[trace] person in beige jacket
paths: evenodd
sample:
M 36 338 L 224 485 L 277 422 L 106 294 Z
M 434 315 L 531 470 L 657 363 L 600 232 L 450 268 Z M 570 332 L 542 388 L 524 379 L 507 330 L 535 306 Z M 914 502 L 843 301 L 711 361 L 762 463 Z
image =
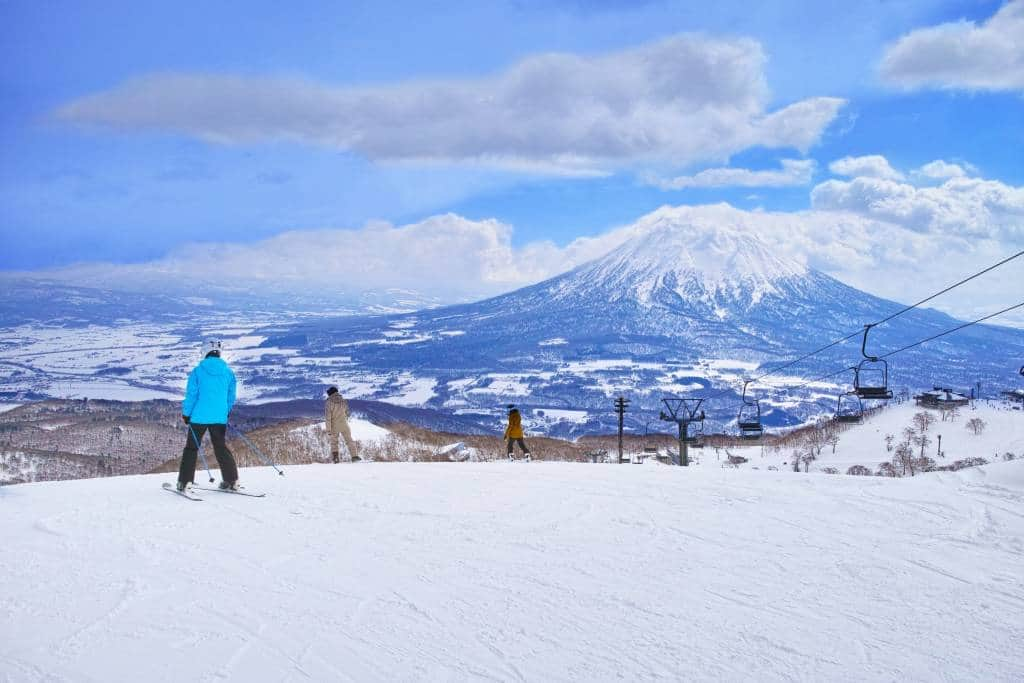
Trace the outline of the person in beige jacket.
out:
M 357 453 L 357 447 L 351 435 L 348 423 L 348 405 L 335 386 L 327 388 L 327 398 L 325 402 L 325 420 L 333 462 L 339 463 L 339 435 L 343 438 L 353 463 L 361 459 Z

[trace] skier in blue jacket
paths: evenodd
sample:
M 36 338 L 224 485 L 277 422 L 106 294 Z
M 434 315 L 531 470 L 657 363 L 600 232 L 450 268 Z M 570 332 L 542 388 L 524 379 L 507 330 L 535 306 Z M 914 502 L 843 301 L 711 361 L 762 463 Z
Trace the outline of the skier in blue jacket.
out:
M 199 446 L 205 433 L 209 432 L 222 477 L 220 488 L 238 490 L 238 469 L 233 456 L 225 442 L 228 416 L 236 400 L 236 377 L 220 355 L 222 346 L 219 340 L 205 341 L 202 348 L 203 360 L 190 372 L 182 408 L 182 419 L 188 427 L 187 439 L 180 464 L 177 487 L 182 492 L 193 483 Z

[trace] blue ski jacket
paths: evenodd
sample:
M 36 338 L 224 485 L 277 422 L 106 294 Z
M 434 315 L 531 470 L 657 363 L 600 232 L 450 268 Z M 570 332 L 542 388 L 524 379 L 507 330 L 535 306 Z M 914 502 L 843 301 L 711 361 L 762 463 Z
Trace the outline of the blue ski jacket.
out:
M 190 418 L 190 421 L 199 424 L 226 424 L 231 410 L 236 400 L 236 377 L 225 361 L 218 357 L 212 356 L 205 359 L 189 373 L 185 396 L 182 406 L 182 414 Z

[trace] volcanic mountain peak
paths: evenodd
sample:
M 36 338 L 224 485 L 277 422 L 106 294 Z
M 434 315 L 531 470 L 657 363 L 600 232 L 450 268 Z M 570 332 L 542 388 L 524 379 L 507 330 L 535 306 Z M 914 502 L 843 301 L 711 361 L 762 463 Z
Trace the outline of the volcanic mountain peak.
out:
M 780 281 L 806 277 L 810 271 L 804 264 L 778 252 L 741 213 L 722 206 L 700 207 L 664 207 L 646 216 L 638 226 L 638 234 L 612 252 L 576 272 L 593 287 L 630 293 L 642 302 L 650 301 L 655 290 L 667 289 L 688 297 L 740 300 L 756 304 L 766 293 L 777 292 Z

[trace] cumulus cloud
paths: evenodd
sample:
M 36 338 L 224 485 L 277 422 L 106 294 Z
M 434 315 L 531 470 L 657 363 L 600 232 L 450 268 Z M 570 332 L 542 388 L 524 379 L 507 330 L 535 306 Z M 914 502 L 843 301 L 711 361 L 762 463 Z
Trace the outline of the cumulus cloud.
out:
M 806 150 L 817 142 L 844 102 L 837 98 L 820 97 L 799 101 L 776 111 L 767 111 L 769 95 L 764 74 L 765 57 L 759 44 L 747 39 L 715 39 L 694 35 L 682 35 L 632 49 L 594 57 L 565 54 L 534 55 L 495 75 L 483 78 L 424 81 L 367 87 L 334 86 L 293 78 L 265 78 L 193 73 L 149 75 L 59 106 L 53 116 L 62 121 L 123 131 L 168 130 L 218 144 L 242 144 L 281 140 L 348 150 L 376 161 L 478 163 L 508 168 L 588 174 L 623 165 L 651 161 L 682 164 L 721 159 L 752 146 Z
M 851 177 L 869 177 L 893 180 L 901 180 L 904 176 L 894 169 L 885 157 L 878 155 L 848 156 L 830 163 L 828 168 L 833 174 Z
M 783 159 L 779 170 L 752 170 L 740 168 L 726 167 L 707 169 L 691 176 L 680 176 L 672 178 L 662 178 L 654 176 L 644 177 L 647 183 L 665 190 L 674 190 L 688 188 L 707 188 L 732 186 L 753 187 L 781 187 L 807 185 L 811 182 L 815 167 L 814 160 Z
M 399 289 L 417 293 L 420 299 L 448 303 L 472 300 L 536 283 L 601 256 L 666 221 L 688 231 L 712 232 L 719 229 L 755 235 L 767 241 L 778 253 L 817 268 L 865 291 L 901 302 L 941 289 L 963 274 L 985 267 L 1024 247 L 1024 187 L 954 173 L 961 166 L 938 161 L 921 167 L 936 176 L 948 175 L 940 184 L 919 185 L 869 175 L 822 182 L 811 190 L 811 209 L 791 212 L 740 209 L 726 204 L 699 206 L 665 206 L 626 225 L 562 245 L 547 241 L 515 244 L 513 227 L 495 219 L 473 220 L 452 213 L 404 225 L 376 222 L 357 228 L 290 231 L 255 243 L 187 245 L 157 261 L 129 265 L 93 264 L 34 274 L 53 279 L 130 291 L 147 290 L 201 296 L 209 288 L 293 295 L 304 300 L 350 302 L 364 294 Z M 959 317 L 974 318 L 1019 300 L 1024 279 L 1024 258 L 1012 268 L 1000 269 L 973 290 L 957 291 L 938 304 Z M 849 170 L 891 168 L 881 156 L 882 163 L 849 164 Z M 1024 315 L 1014 320 L 1024 326 Z
M 591 237 L 581 237 L 562 247 L 546 240 L 515 247 L 512 243 L 512 227 L 494 219 L 472 220 L 453 214 L 444 214 L 402 226 L 377 221 L 357 229 L 292 230 L 259 242 L 187 245 L 161 259 L 141 264 L 88 264 L 44 272 L 48 277 L 87 285 L 132 290 L 156 289 L 167 292 L 200 294 L 209 285 L 219 290 L 258 291 L 297 295 L 311 299 L 352 301 L 362 294 L 404 289 L 446 303 L 490 295 L 534 283 L 602 255 L 637 232 L 631 225 Z
M 897 224 L 915 232 L 952 234 L 975 238 L 989 238 L 1001 240 L 1018 240 L 1024 237 L 1024 188 L 1010 186 L 1000 182 L 974 178 L 954 177 L 935 187 L 918 187 L 905 183 L 870 177 L 859 177 L 848 181 L 830 180 L 816 186 L 810 194 L 813 209 L 824 211 L 844 211 Z
M 951 163 L 941 160 L 936 160 L 920 167 L 915 174 L 921 177 L 932 179 L 944 180 L 952 178 L 966 177 L 968 174 L 968 168 L 973 171 L 973 167 L 966 168 L 962 165 Z
M 949 89 L 1004 91 L 1024 91 L 1024 0 L 1010 0 L 990 19 L 979 25 L 969 21 L 959 21 L 913 31 L 902 37 L 886 49 L 880 67 L 881 78 L 892 84 L 908 88 L 935 87 Z

